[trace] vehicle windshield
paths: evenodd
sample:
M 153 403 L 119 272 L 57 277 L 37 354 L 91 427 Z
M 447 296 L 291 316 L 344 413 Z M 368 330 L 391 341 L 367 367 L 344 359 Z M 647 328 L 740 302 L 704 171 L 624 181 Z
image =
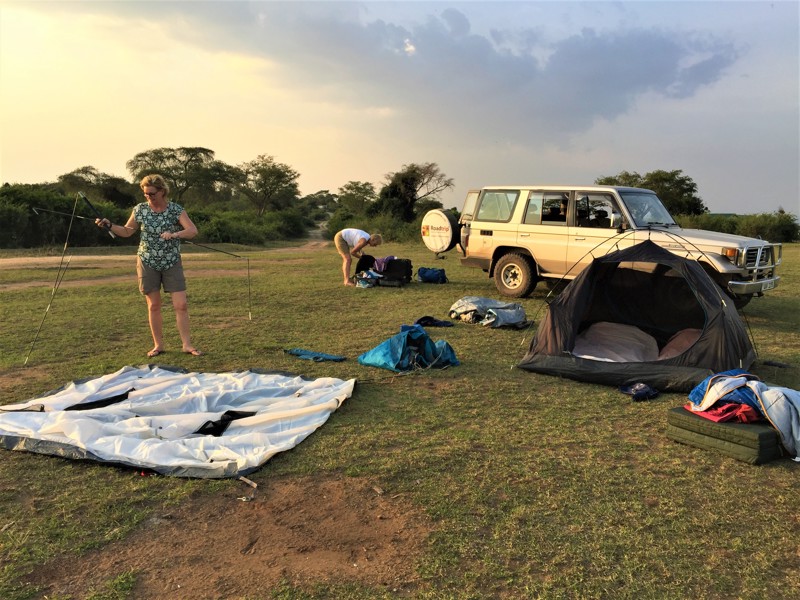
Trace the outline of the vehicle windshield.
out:
M 636 227 L 643 227 L 655 225 L 670 226 L 676 225 L 674 220 L 655 193 L 643 192 L 619 192 L 628 209 Z

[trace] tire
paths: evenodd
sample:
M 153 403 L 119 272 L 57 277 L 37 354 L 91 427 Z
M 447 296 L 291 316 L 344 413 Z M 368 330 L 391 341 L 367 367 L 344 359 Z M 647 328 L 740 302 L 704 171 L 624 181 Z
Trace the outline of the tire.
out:
M 729 291 L 725 290 L 728 295 L 730 295 L 737 310 L 741 310 L 749 303 L 753 296 L 751 295 L 735 295 L 730 293 Z
M 714 277 L 712 273 L 712 278 L 727 296 L 730 297 L 733 302 L 736 309 L 741 310 L 750 302 L 753 297 L 752 295 L 737 295 L 732 293 L 728 288 L 728 284 L 731 280 L 731 278 L 719 277 Z
M 494 278 L 496 286 L 501 295 L 516 298 L 528 296 L 536 288 L 537 280 L 534 271 L 534 266 L 530 258 L 516 253 L 511 253 L 501 256 L 494 268 Z

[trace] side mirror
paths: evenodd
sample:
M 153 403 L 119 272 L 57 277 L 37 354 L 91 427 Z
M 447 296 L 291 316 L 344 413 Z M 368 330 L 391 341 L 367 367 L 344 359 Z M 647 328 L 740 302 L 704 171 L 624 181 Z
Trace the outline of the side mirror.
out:
M 618 233 L 622 233 L 624 229 L 623 224 L 623 219 L 621 214 L 617 212 L 612 212 L 611 217 L 611 227 L 617 229 Z

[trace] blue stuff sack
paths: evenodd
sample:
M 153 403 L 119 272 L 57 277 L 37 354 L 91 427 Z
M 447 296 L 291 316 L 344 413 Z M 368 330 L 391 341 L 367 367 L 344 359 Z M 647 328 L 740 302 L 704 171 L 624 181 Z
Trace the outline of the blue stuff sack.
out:
M 435 283 L 442 284 L 448 282 L 444 269 L 438 268 L 432 268 L 420 267 L 417 272 L 417 281 L 424 283 Z

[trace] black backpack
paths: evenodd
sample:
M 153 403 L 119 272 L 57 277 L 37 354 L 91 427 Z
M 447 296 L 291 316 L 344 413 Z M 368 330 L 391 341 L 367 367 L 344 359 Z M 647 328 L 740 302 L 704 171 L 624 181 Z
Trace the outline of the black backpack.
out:
M 407 259 L 397 259 L 388 260 L 381 274 L 384 276 L 379 281 L 379 285 L 387 285 L 397 287 L 411 282 L 413 270 L 411 260 Z

